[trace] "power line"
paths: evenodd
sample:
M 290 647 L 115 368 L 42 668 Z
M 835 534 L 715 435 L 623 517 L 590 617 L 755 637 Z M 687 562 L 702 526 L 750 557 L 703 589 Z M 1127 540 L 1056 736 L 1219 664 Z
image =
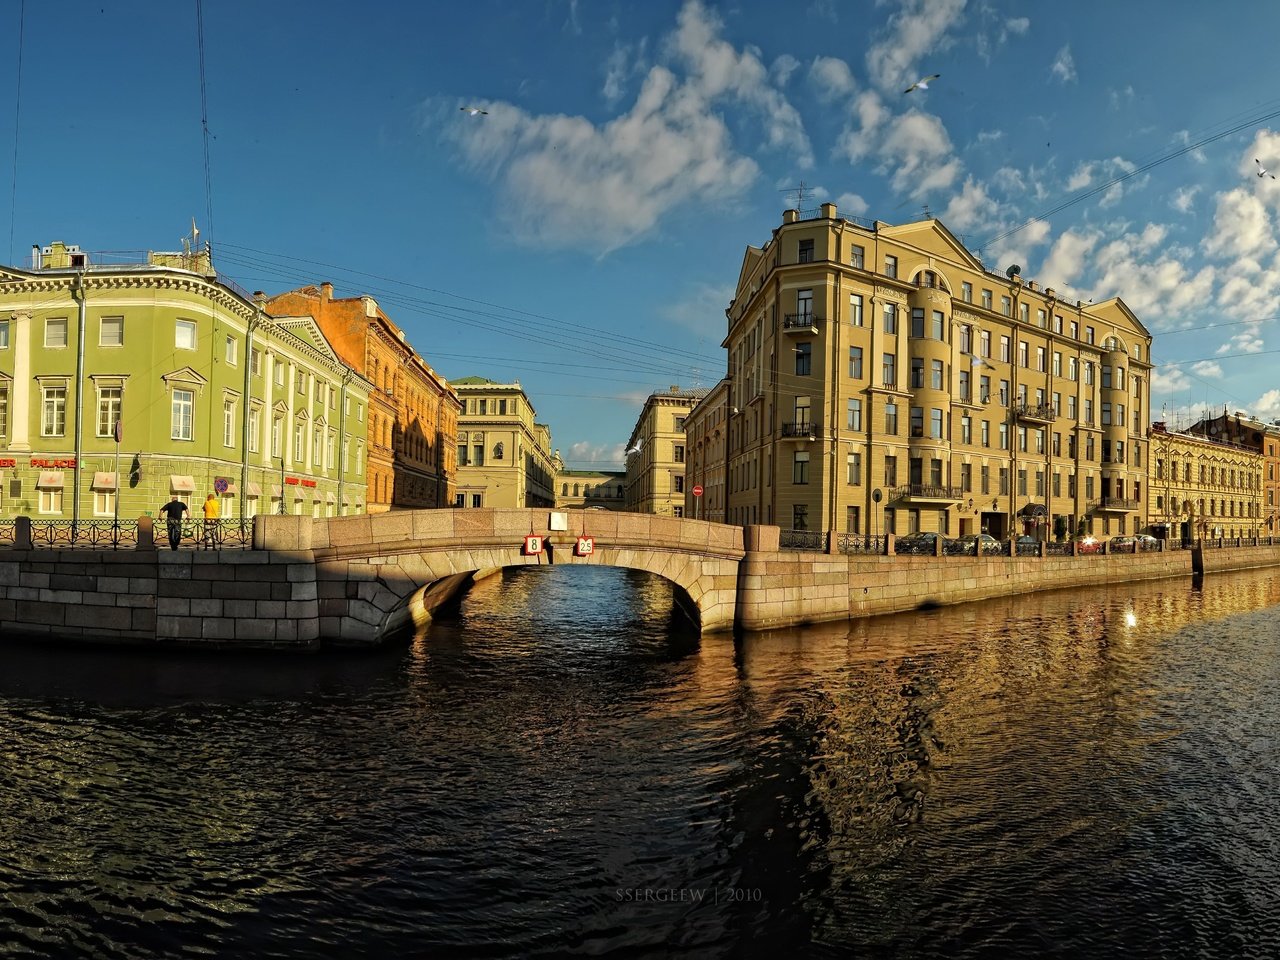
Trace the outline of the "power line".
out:
M 18 171 L 21 93 L 25 16 L 25 0 L 21 0 L 19 12 L 18 48 L 17 65 L 17 79 L 15 103 L 15 121 L 11 197 L 11 217 L 9 251 L 9 262 L 13 263 L 14 251 L 14 232 L 16 221 L 16 187 Z

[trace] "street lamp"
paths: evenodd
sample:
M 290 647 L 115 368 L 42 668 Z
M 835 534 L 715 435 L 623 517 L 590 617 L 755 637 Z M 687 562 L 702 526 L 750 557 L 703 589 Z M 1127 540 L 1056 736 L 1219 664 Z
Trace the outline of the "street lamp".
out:
M 280 498 L 279 515 L 286 515 L 285 502 L 285 461 L 283 455 L 280 459 L 280 467 L 281 471 L 280 476 Z

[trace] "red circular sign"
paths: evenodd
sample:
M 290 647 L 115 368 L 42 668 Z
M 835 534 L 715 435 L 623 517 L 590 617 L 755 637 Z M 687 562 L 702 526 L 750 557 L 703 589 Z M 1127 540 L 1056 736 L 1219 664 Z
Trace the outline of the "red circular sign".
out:
M 698 497 L 702 496 L 704 491 L 702 485 L 693 485 L 692 492 L 693 496 Z

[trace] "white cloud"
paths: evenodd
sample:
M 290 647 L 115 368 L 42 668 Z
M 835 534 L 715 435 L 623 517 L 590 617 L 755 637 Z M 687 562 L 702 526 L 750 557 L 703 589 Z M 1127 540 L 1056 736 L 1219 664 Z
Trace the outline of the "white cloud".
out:
M 653 232 L 670 211 L 694 203 L 723 203 L 741 195 L 759 174 L 756 162 L 736 151 L 717 104 L 745 104 L 763 119 L 768 145 L 786 149 L 787 159 L 804 167 L 811 163 L 810 145 L 798 113 L 769 81 L 769 73 L 755 53 L 736 50 L 719 35 L 721 23 L 696 0 L 688 0 L 679 14 L 677 27 L 663 48 L 670 65 L 650 66 L 630 109 L 599 125 L 579 116 L 531 114 L 510 103 L 480 103 L 490 111 L 480 122 L 458 123 L 456 106 L 441 100 L 423 105 L 423 125 L 437 129 L 469 165 L 498 184 L 493 204 L 519 243 L 583 249 L 603 255 Z M 604 95 L 621 96 L 627 61 L 641 62 L 642 45 L 633 54 L 625 48 L 608 63 Z
M 936 116 L 913 110 L 890 121 L 878 149 L 881 172 L 893 171 L 890 181 L 895 193 L 915 198 L 923 197 L 931 190 L 951 187 L 961 171 L 961 164 L 955 157 L 951 141 L 942 123 Z
M 1215 351 L 1216 355 L 1250 353 L 1260 353 L 1265 347 L 1265 343 L 1259 335 L 1259 327 L 1250 323 L 1245 330 L 1232 337 Z
M 1169 204 L 1179 212 L 1185 214 L 1191 212 L 1193 202 L 1196 195 L 1200 190 L 1200 186 L 1191 186 L 1177 189 Z
M 1188 147 L 1192 142 L 1190 132 L 1186 130 L 1180 130 L 1175 133 L 1173 138 L 1175 142 Z M 1207 157 L 1202 149 L 1198 148 L 1189 151 L 1187 155 L 1195 161 L 1202 164 L 1207 162 Z
M 764 117 L 769 146 L 788 150 L 789 158 L 806 168 L 812 165 L 809 142 L 799 114 L 780 92 L 769 84 L 767 71 L 757 55 L 747 51 L 739 52 L 718 35 L 723 24 L 697 0 L 688 0 L 678 14 L 678 26 L 668 43 L 677 60 L 682 61 L 691 73 L 690 82 L 707 101 L 729 96 L 758 110 Z
M 820 98 L 829 101 L 850 96 L 855 90 L 856 86 L 852 73 L 846 62 L 838 58 L 819 56 L 814 59 L 810 68 L 809 77 L 818 92 Z
M 977 133 L 976 142 L 978 145 L 983 146 L 999 141 L 1005 136 L 1004 131 L 1000 130 L 996 130 L 990 131 L 984 130 Z
M 979 12 L 986 21 L 997 21 L 990 25 L 990 32 L 983 30 L 976 35 L 975 41 L 977 54 L 986 64 L 990 65 L 994 53 L 1004 46 L 1011 36 L 1021 36 L 1026 34 L 1030 27 L 1030 18 L 1024 17 L 1002 19 L 999 12 L 984 4 L 979 7 Z
M 607 103 L 612 106 L 622 98 L 626 91 L 627 82 L 633 77 L 643 72 L 646 41 L 642 40 L 638 45 L 617 44 L 605 63 L 605 77 L 602 93 Z
M 853 193 L 846 193 L 839 196 L 836 201 L 838 212 L 854 216 L 863 216 L 869 211 L 869 205 L 861 196 Z
M 1074 82 L 1077 78 L 1073 59 L 1068 44 L 1060 49 L 1050 69 L 1052 76 L 1064 84 Z
M 1197 376 L 1207 378 L 1220 378 L 1224 376 L 1224 372 L 1220 364 L 1215 361 L 1200 361 L 1193 364 L 1191 368 L 1192 372 Z
M 1191 380 L 1179 366 L 1154 366 L 1151 372 L 1151 389 L 1152 397 L 1172 395 L 1187 390 L 1191 387 Z
M 1119 89 L 1109 89 L 1108 94 L 1111 110 L 1117 110 L 1132 103 L 1135 97 L 1135 93 L 1134 89 L 1131 85 L 1127 85 L 1123 88 Z
M 1273 250 L 1276 246 L 1270 215 L 1262 201 L 1241 187 L 1217 195 L 1217 206 L 1212 230 L 1203 242 L 1207 253 L 1218 256 L 1244 256 Z
M 852 113 L 858 125 L 857 129 L 850 127 L 843 131 L 837 142 L 836 149 L 854 163 L 871 154 L 875 149 L 882 129 L 890 117 L 890 112 L 879 95 L 873 91 L 864 91 L 855 98 L 852 107 Z
M 1067 291 L 1072 283 L 1080 276 L 1086 263 L 1090 262 L 1092 251 L 1101 238 L 1097 233 L 1080 233 L 1069 229 L 1061 234 L 1053 244 L 1039 272 L 1044 286 L 1056 288 L 1061 293 Z
M 695 335 L 713 338 L 717 348 L 726 331 L 727 322 L 725 312 L 733 298 L 735 290 L 732 284 L 697 283 L 692 289 L 685 290 L 675 301 L 659 309 L 660 315 Z
M 792 75 L 801 65 L 798 59 L 788 54 L 783 54 L 776 58 L 770 68 L 770 75 L 777 86 L 782 87 L 788 83 Z
M 584 441 L 579 441 L 569 446 L 567 454 L 563 456 L 568 469 L 582 469 L 582 464 L 599 464 L 604 468 L 620 469 L 625 460 L 625 441 L 612 444 L 594 444 Z
M 1280 418 L 1280 390 L 1272 389 L 1262 394 L 1252 406 L 1252 412 L 1255 417 L 1266 419 L 1273 419 Z
M 971 176 L 966 178 L 963 185 L 958 193 L 954 193 L 948 205 L 939 217 L 953 232 L 962 233 L 991 229 L 994 225 L 993 215 L 997 212 L 998 208 L 982 184 L 976 182 Z
M 1078 191 L 1090 186 L 1093 180 L 1093 175 L 1094 163 L 1081 163 L 1075 171 L 1068 179 L 1065 184 L 1065 190 L 1073 192 Z
M 886 34 L 875 42 L 867 52 L 866 60 L 869 72 L 874 82 L 885 90 L 903 89 L 917 79 L 917 62 L 928 53 L 947 48 L 952 43 L 946 32 L 961 20 L 966 0 L 899 0 L 900 10 L 889 18 Z M 929 74 L 939 71 L 925 69 L 919 72 Z

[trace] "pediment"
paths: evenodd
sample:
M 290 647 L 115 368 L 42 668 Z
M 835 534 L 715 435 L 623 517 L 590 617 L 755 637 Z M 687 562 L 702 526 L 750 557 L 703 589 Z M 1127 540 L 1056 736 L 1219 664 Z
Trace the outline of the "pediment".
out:
M 879 232 L 884 236 L 923 250 L 932 255 L 951 262 L 959 262 L 975 272 L 982 273 L 987 271 L 981 261 L 961 243 L 959 239 L 938 220 L 928 219 L 898 226 L 882 226 Z
M 189 366 L 185 366 L 160 376 L 167 386 L 177 383 L 194 385 L 203 389 L 209 381 L 193 368 Z
M 274 319 L 276 326 L 322 352 L 330 359 L 336 360 L 337 356 L 314 319 L 308 316 L 300 317 L 286 317 Z

